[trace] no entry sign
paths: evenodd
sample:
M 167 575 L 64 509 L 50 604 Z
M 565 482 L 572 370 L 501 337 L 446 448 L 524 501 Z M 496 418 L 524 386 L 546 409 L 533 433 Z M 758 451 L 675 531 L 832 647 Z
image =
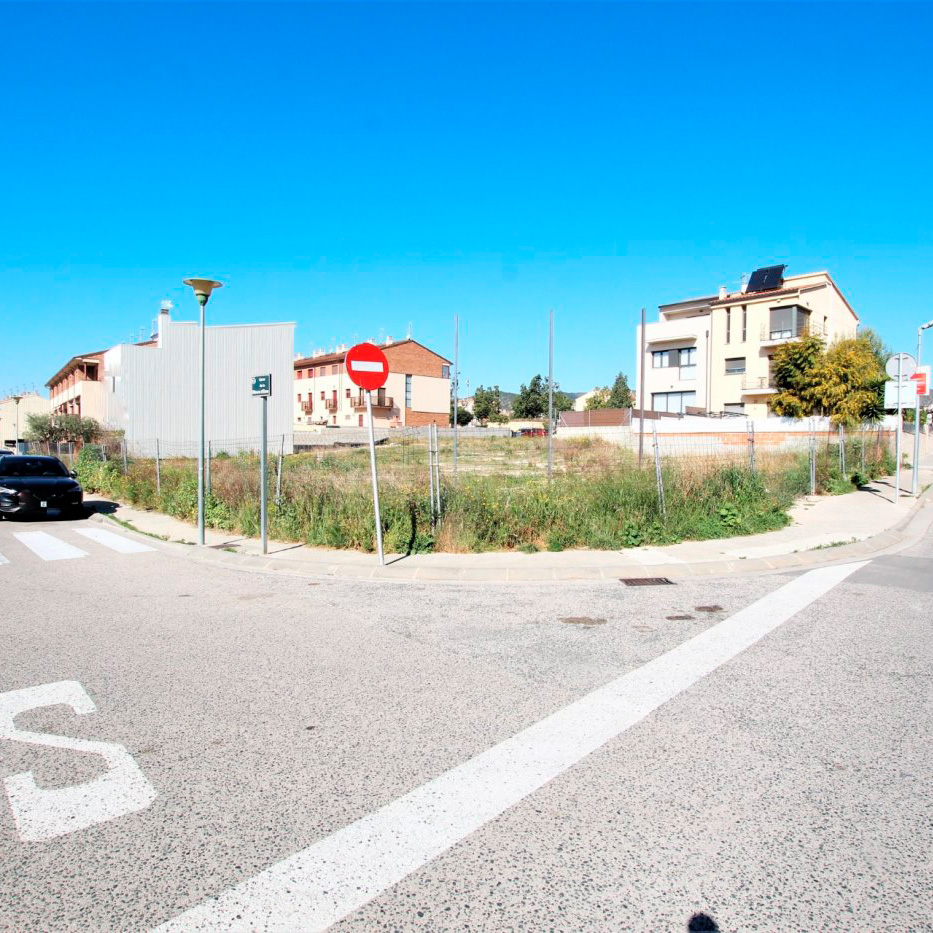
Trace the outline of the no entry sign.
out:
M 386 356 L 378 347 L 370 343 L 361 343 L 351 348 L 346 355 L 345 362 L 348 375 L 351 381 L 362 389 L 375 390 L 384 386 L 387 380 L 389 368 Z

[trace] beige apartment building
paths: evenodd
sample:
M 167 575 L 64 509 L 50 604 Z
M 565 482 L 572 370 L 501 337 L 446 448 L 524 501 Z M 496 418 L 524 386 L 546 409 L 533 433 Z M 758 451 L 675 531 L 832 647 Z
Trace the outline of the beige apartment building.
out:
M 442 426 L 448 425 L 451 399 L 450 361 L 410 338 L 396 342 L 388 338 L 381 347 L 389 362 L 389 373 L 386 386 L 372 394 L 374 425 L 381 428 L 415 427 L 435 423 Z M 340 347 L 337 351 L 296 359 L 294 363 L 294 417 L 296 430 L 324 428 L 357 428 L 365 426 L 366 396 L 347 376 L 344 363 L 347 347 Z
M 645 372 L 645 399 L 648 410 L 678 413 L 731 413 L 760 419 L 769 415 L 768 398 L 775 392 L 770 369 L 774 349 L 807 333 L 818 334 L 828 343 L 856 336 L 859 318 L 827 271 L 785 277 L 783 265 L 757 269 L 740 292 L 729 293 L 721 286 L 717 294 L 659 306 L 659 320 L 646 324 L 644 357 L 640 325 L 636 334 L 636 397 L 640 391 L 642 366 Z
M 22 441 L 27 431 L 29 415 L 47 415 L 51 412 L 49 399 L 42 396 L 35 392 L 24 392 L 19 395 L 15 395 L 0 399 L 0 455 L 4 452 L 10 452 L 15 449 L 17 440 Z M 17 438 L 17 423 L 19 428 L 19 435 Z

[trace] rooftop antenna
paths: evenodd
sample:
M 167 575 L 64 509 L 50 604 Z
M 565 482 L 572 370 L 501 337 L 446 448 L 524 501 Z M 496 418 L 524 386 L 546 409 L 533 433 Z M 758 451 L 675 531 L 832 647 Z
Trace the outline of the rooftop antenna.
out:
M 408 321 L 407 328 L 406 339 L 411 339 L 413 332 L 413 321 Z

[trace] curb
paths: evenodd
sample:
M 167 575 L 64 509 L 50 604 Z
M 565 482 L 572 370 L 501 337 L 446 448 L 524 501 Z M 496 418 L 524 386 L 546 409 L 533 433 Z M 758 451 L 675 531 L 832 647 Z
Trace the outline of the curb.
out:
M 331 579 L 353 579 L 409 583 L 418 582 L 445 583 L 558 583 L 616 581 L 620 578 L 660 577 L 683 579 L 752 574 L 784 573 L 868 559 L 899 551 L 920 541 L 933 522 L 932 487 L 918 498 L 909 514 L 891 529 L 866 539 L 848 544 L 763 558 L 737 558 L 689 563 L 642 565 L 622 564 L 613 559 L 622 552 L 608 551 L 588 565 L 558 567 L 511 566 L 457 567 L 406 565 L 404 556 L 391 558 L 386 566 L 355 564 L 322 560 L 293 560 L 218 550 L 216 546 L 199 547 L 166 541 L 126 527 L 106 514 L 95 512 L 89 518 L 122 534 L 143 539 L 148 543 L 188 559 L 251 572 Z

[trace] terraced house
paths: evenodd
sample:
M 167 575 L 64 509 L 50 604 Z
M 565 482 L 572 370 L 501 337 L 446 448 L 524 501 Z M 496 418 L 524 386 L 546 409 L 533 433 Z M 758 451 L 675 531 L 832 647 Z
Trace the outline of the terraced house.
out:
M 445 427 L 449 422 L 451 392 L 450 361 L 410 338 L 394 342 L 390 336 L 381 347 L 389 362 L 389 376 L 385 387 L 372 394 L 374 425 L 383 428 L 416 427 L 434 423 Z M 296 359 L 294 363 L 294 409 L 296 430 L 363 427 L 366 408 L 365 394 L 348 379 L 344 363 L 348 347 L 342 346 L 331 352 L 320 351 L 313 356 Z
M 768 398 L 776 391 L 771 374 L 771 361 L 775 348 L 808 333 L 819 334 L 827 343 L 857 335 L 858 316 L 827 271 L 785 277 L 785 265 L 758 268 L 739 292 L 729 293 L 724 285 L 714 294 L 659 306 L 659 320 L 646 325 L 643 346 L 640 326 L 636 331 L 637 387 L 641 386 L 641 370 L 644 366 L 646 408 L 660 412 L 685 413 L 733 414 L 759 418 L 769 415 Z

